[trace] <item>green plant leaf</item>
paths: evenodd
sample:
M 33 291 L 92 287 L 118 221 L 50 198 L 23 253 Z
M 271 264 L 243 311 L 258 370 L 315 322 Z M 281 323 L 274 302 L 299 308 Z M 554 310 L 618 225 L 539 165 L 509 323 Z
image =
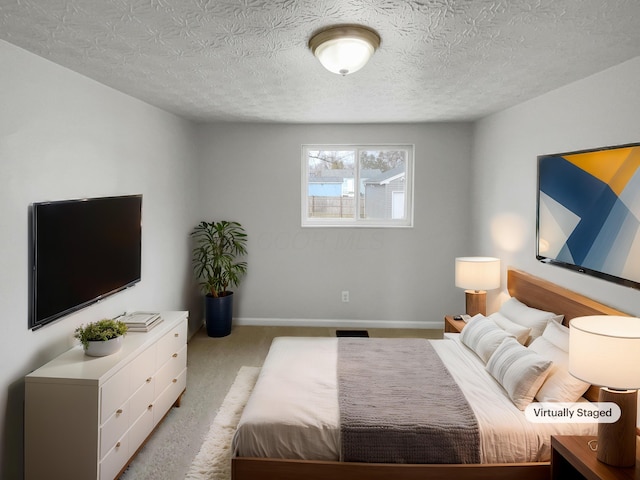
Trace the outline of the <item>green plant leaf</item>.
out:
M 222 221 L 214 222 L 201 221 L 193 230 L 191 234 L 195 242 L 192 254 L 193 271 L 204 293 L 217 297 L 226 293 L 229 287 L 237 286 L 246 273 L 248 264 L 244 261 L 237 261 L 237 258 L 246 255 L 247 234 L 238 222 Z
M 103 319 L 96 322 L 89 323 L 86 325 L 82 325 L 75 330 L 74 335 L 82 344 L 86 350 L 89 341 L 105 341 L 125 335 L 128 329 L 127 325 L 122 321 L 110 319 Z

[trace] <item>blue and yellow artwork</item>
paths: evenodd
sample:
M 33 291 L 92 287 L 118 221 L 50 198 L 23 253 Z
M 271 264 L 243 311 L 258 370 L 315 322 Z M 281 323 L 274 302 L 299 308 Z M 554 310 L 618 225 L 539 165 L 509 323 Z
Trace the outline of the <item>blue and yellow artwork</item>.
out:
M 640 144 L 592 151 L 541 156 L 539 160 L 538 238 L 538 256 L 633 282 L 640 282 Z

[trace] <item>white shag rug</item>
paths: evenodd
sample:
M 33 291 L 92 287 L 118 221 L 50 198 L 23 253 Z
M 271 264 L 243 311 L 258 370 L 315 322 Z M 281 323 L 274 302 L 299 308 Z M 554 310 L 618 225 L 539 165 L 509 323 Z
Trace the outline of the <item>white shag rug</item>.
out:
M 220 408 L 198 453 L 194 459 L 187 474 L 186 479 L 193 480 L 231 480 L 231 459 L 232 455 L 231 446 L 233 436 L 243 410 L 255 384 L 260 371 L 260 367 L 252 367 L 242 366 L 239 371 Z

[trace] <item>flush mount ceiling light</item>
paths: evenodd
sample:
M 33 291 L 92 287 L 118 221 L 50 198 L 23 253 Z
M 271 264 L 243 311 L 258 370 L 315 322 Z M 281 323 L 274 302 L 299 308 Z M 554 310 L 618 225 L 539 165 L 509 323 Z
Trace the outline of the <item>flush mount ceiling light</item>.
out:
M 380 36 L 373 30 L 363 26 L 355 25 L 340 25 L 323 30 L 312 36 L 309 42 L 309 48 L 327 70 L 343 76 L 357 71 L 363 67 L 368 61 L 380 44 Z

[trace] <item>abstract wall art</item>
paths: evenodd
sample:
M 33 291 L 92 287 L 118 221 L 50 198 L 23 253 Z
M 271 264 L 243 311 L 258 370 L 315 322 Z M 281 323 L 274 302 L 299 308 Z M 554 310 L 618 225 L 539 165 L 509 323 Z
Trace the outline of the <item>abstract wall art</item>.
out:
M 537 257 L 541 261 L 555 264 L 636 288 L 640 288 L 640 143 L 560 154 L 538 156 Z

